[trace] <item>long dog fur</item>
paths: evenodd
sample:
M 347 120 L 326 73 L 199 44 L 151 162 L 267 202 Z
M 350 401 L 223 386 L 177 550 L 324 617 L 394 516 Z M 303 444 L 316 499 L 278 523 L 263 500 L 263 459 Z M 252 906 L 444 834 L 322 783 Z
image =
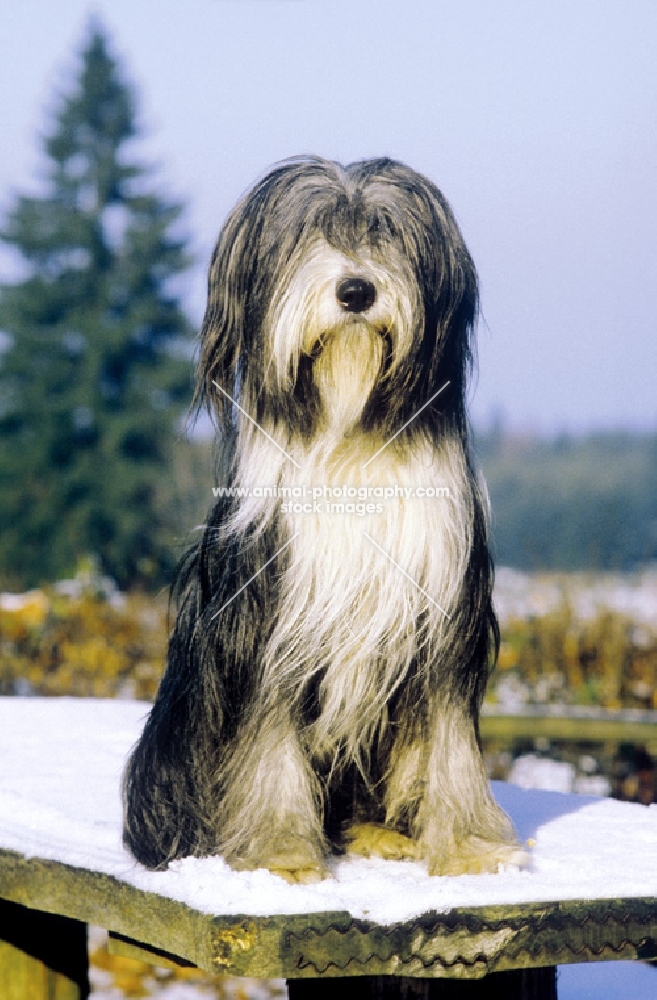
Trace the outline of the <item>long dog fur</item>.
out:
M 447 202 L 431 182 L 398 162 L 382 158 L 343 166 L 317 158 L 300 158 L 279 164 L 238 203 L 219 236 L 210 269 L 208 302 L 202 330 L 197 401 L 210 404 L 219 428 L 219 474 L 225 486 L 249 486 L 251 495 L 219 497 L 177 577 L 179 609 L 157 698 L 125 773 L 125 844 L 149 868 L 164 868 L 174 857 L 222 854 L 233 867 L 266 867 L 293 881 L 324 877 L 331 847 L 366 854 L 425 859 L 431 873 L 496 870 L 500 864 L 523 861 L 509 821 L 491 797 L 479 748 L 478 715 L 498 643 L 484 501 L 470 455 L 465 398 L 478 296 L 475 268 Z M 441 488 L 440 498 L 394 496 L 370 509 L 347 498 L 374 498 L 402 486 Z M 292 498 L 325 483 L 322 502 L 309 510 Z M 341 301 L 347 280 L 366 290 L 364 301 Z M 342 490 L 342 508 L 330 506 Z

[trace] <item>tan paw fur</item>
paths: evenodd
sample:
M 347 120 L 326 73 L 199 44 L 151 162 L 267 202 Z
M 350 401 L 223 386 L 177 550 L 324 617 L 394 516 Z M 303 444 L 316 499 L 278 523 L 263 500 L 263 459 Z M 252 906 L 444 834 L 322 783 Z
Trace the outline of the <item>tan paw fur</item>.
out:
M 500 870 L 500 866 L 526 867 L 529 862 L 529 856 L 518 843 L 501 843 L 491 842 L 475 837 L 470 837 L 443 852 L 432 854 L 427 857 L 429 875 L 452 875 L 496 873 Z
M 234 868 L 242 870 L 268 869 L 271 873 L 279 876 L 291 884 L 319 882 L 330 875 L 321 855 L 309 850 L 303 842 L 291 839 L 286 842 L 279 842 L 273 845 L 270 851 L 264 852 L 258 856 L 246 859 L 241 859 L 231 862 Z
M 319 882 L 329 876 L 329 871 L 322 863 L 296 864 L 294 859 L 287 858 L 276 862 L 269 862 L 266 866 L 271 873 L 279 876 L 291 884 L 307 884 Z
M 347 853 L 368 857 L 379 857 L 390 860 L 417 859 L 417 844 L 412 840 L 396 831 L 379 824 L 369 823 L 359 823 L 349 827 L 344 838 Z

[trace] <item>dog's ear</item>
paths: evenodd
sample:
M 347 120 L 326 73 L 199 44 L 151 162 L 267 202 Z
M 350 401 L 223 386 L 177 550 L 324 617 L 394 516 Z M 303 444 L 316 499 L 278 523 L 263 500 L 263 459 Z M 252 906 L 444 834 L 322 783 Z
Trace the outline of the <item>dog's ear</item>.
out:
M 451 379 L 451 394 L 455 405 L 461 410 L 465 405 L 466 381 L 474 373 L 476 354 L 475 333 L 479 302 L 477 273 L 458 226 L 444 198 L 439 217 L 441 243 L 438 262 L 439 270 L 434 297 L 427 315 L 428 322 L 435 331 L 435 342 L 437 349 L 432 352 L 432 362 L 435 369 L 435 378 L 439 381 L 443 372 L 448 372 Z
M 202 326 L 197 386 L 194 403 L 199 406 L 206 402 L 224 426 L 226 421 L 234 422 L 234 407 L 214 383 L 235 399 L 250 385 L 257 387 L 256 396 L 263 383 L 266 363 L 262 338 L 264 321 L 272 291 L 316 209 L 317 193 L 325 191 L 327 179 L 335 183 L 340 167 L 317 157 L 300 157 L 284 161 L 273 169 L 245 195 L 230 214 L 218 238 L 209 269 L 207 306 Z
M 442 406 L 446 407 L 459 426 L 465 422 L 466 384 L 475 367 L 475 332 L 479 302 L 477 273 L 455 217 L 446 199 L 432 183 L 421 177 L 418 187 L 424 192 L 427 224 L 417 229 L 416 239 L 421 262 L 420 271 L 424 278 L 426 330 L 422 346 L 423 368 L 427 375 L 427 393 L 449 378 L 449 385 L 441 399 Z
M 418 330 L 409 351 L 406 365 L 399 365 L 394 376 L 381 388 L 388 412 L 394 411 L 397 423 L 410 418 L 420 399 L 428 399 L 444 386 L 439 403 L 424 413 L 423 421 L 429 422 L 440 414 L 448 414 L 451 422 L 459 428 L 465 427 L 465 392 L 467 377 L 474 363 L 474 331 L 478 308 L 478 283 L 475 267 L 449 203 L 438 188 L 425 177 L 400 162 L 388 158 L 358 162 L 347 167 L 351 181 L 380 223 L 377 230 L 384 250 L 387 236 L 400 249 L 413 272 L 422 301 L 422 331 Z
M 258 245 L 257 234 L 261 224 L 261 214 L 253 197 L 249 196 L 241 201 L 230 214 L 219 235 L 213 254 L 208 274 L 208 299 L 200 334 L 200 348 L 197 383 L 194 404 L 199 408 L 204 404 L 215 414 L 221 426 L 233 422 L 234 409 L 228 397 L 235 399 L 244 376 L 245 357 L 249 349 L 249 304 L 253 298 L 253 287 L 258 270 Z

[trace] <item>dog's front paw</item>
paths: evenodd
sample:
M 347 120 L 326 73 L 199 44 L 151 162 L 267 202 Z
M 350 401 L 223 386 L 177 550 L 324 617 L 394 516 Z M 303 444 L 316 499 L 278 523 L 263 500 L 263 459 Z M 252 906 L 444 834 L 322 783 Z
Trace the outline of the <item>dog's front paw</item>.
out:
M 429 875 L 452 875 L 496 873 L 508 866 L 515 867 L 526 867 L 529 863 L 529 854 L 516 842 L 498 842 L 488 841 L 472 835 L 442 851 L 433 851 L 426 855 Z
M 290 838 L 281 840 L 271 845 L 270 849 L 232 862 L 233 866 L 239 870 L 268 869 L 271 873 L 281 877 L 290 884 L 304 884 L 318 882 L 329 876 L 330 872 L 325 863 L 321 854 L 302 841 Z
M 371 823 L 358 823 L 350 826 L 345 833 L 344 840 L 347 853 L 368 857 L 379 857 L 390 860 L 396 860 L 417 859 L 417 846 L 414 841 L 392 829 L 379 824 Z
M 276 860 L 272 860 L 265 865 L 271 873 L 279 876 L 291 884 L 307 884 L 320 882 L 331 874 L 324 864 L 320 862 L 310 862 L 287 857 Z

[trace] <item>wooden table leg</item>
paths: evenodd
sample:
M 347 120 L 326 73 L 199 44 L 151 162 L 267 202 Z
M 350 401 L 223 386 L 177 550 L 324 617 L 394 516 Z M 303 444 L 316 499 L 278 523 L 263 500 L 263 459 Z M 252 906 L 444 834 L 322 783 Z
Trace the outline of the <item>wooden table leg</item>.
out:
M 401 978 L 388 976 L 288 980 L 289 1000 L 557 1000 L 556 971 L 554 967 L 496 972 L 477 980 Z
M 89 993 L 88 976 L 87 929 L 85 924 L 65 917 L 27 908 L 16 903 L 0 900 L 0 997 L 4 1000 L 86 1000 Z

